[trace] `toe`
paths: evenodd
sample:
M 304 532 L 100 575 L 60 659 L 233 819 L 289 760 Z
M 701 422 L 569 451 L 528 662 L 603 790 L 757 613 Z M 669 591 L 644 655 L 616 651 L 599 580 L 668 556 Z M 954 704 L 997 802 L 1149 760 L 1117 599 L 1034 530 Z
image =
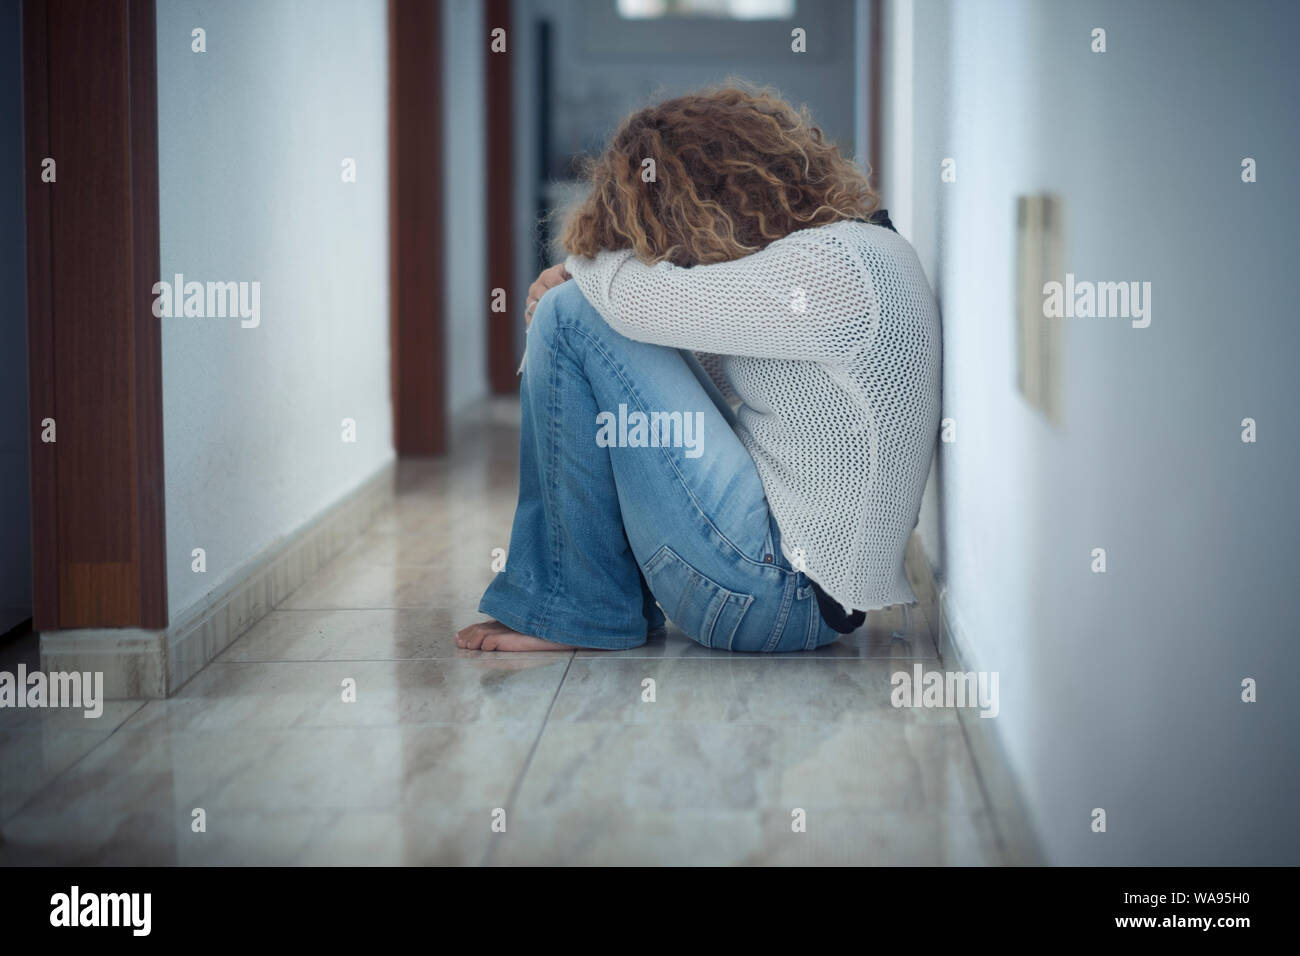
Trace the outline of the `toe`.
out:
M 477 649 L 483 640 L 482 630 L 482 626 L 476 624 L 462 630 L 458 633 L 456 641 L 458 647 L 465 649 Z

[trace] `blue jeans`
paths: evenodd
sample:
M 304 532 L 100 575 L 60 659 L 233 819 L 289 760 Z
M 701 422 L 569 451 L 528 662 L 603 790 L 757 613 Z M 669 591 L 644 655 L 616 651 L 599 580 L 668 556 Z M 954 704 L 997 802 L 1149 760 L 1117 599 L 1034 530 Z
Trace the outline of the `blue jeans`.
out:
M 737 651 L 784 652 L 817 648 L 840 636 L 822 620 L 811 584 L 781 556 L 778 530 L 751 457 L 732 429 L 732 412 L 692 355 L 674 349 L 632 341 L 611 329 L 571 281 L 548 292 L 536 308 L 529 330 L 521 394 L 520 490 L 505 567 L 486 590 L 478 609 L 519 632 L 557 642 L 604 650 L 639 647 L 664 620 L 657 606 L 689 637 L 707 647 Z M 638 434 L 636 411 L 653 424 Z

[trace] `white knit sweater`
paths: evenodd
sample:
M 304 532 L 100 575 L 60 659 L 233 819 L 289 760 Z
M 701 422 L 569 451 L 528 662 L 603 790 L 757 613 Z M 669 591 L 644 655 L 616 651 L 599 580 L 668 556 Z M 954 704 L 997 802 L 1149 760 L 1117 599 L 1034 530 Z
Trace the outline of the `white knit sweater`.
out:
M 724 391 L 740 399 L 736 430 L 755 463 L 782 536 L 782 551 L 847 610 L 867 610 L 916 600 L 903 571 L 904 550 L 917 518 L 939 423 L 941 338 L 935 299 L 911 245 L 885 226 L 846 221 L 794 233 L 753 254 L 731 262 L 684 268 L 667 263 L 645 266 L 630 251 L 602 252 L 594 259 L 570 256 L 565 265 L 589 301 L 615 330 L 634 340 L 696 351 Z

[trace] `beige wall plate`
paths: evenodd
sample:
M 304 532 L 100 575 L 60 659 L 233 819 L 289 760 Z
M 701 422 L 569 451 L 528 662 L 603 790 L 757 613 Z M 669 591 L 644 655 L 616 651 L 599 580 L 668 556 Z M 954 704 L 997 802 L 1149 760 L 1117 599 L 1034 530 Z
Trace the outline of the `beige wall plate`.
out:
M 1061 278 L 1063 265 L 1062 236 L 1062 204 L 1057 197 L 1049 195 L 1020 196 L 1017 201 L 1016 264 L 1017 385 L 1027 401 L 1039 409 L 1055 424 L 1061 422 L 1061 346 L 1063 331 L 1060 321 L 1044 316 L 1043 284 Z

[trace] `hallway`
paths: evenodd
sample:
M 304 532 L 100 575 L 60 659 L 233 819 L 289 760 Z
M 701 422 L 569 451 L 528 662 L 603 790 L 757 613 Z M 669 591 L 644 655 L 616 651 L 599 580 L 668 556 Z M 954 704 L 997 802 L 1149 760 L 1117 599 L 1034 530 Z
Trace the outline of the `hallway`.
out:
M 911 642 L 890 638 L 900 622 L 883 613 L 858 632 L 819 652 L 759 658 L 709 651 L 671 629 L 633 651 L 499 654 L 458 650 L 455 630 L 479 618 L 474 606 L 491 575 L 492 549 L 506 547 L 517 479 L 518 407 L 504 400 L 463 422 L 450 457 L 401 462 L 396 500 L 352 546 L 291 595 L 169 700 L 108 701 L 92 732 L 78 712 L 0 709 L 0 864 L 807 864 L 988 864 L 1008 861 L 955 709 L 892 708 L 889 675 L 937 658 L 927 622 L 918 614 Z M 791 831 L 796 807 L 806 811 L 806 833 Z M 205 811 L 206 833 L 191 830 L 197 808 Z M 355 680 L 355 703 L 343 703 L 346 680 Z M 496 810 L 505 811 L 505 833 L 492 830 Z M 38 665 L 34 640 L 17 650 Z M 645 680 L 654 680 L 655 702 L 643 702 Z

